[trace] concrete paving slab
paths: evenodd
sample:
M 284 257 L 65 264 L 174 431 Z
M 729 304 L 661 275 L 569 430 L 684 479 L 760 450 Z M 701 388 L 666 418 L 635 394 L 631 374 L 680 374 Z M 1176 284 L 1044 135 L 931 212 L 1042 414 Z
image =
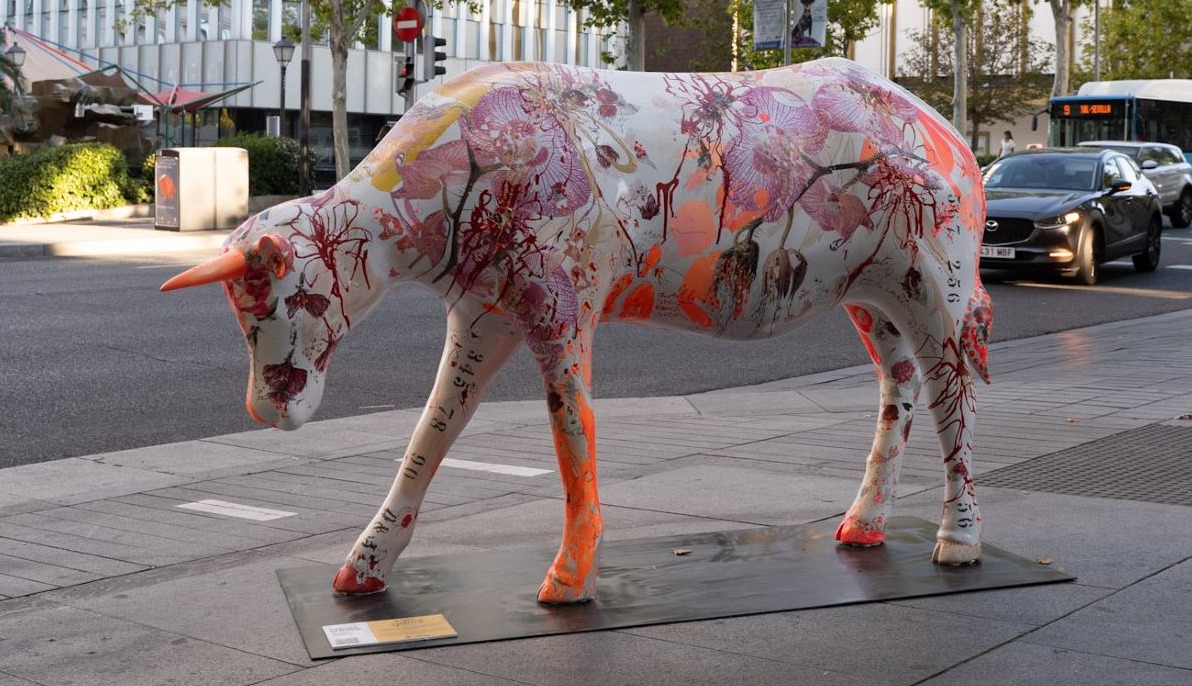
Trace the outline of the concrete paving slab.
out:
M 0 553 L 19 559 L 40 563 L 44 565 L 95 574 L 104 577 L 132 573 L 145 569 L 147 565 L 131 563 L 101 555 L 96 555 L 41 543 L 13 539 L 0 536 Z
M 246 473 L 272 469 L 296 463 L 302 458 L 212 441 L 201 440 L 153 446 L 84 457 L 98 464 L 126 467 L 172 475 L 185 475 L 199 479 L 235 473 Z
M 60 604 L 105 616 L 134 621 L 138 624 L 245 653 L 270 658 L 293 665 L 311 665 L 275 573 L 277 569 L 306 565 L 305 560 L 255 552 L 179 565 L 145 574 L 93 583 L 82 588 L 60 591 L 46 597 Z M 181 597 L 188 599 L 184 603 L 176 602 Z
M 13 598 L 35 594 L 56 588 L 56 586 L 4 573 L 0 573 L 0 594 L 9 598 Z
M 24 679 L 2 672 L 0 672 L 0 686 L 42 686 L 35 682 Z
M 293 431 L 284 431 L 276 429 L 261 429 L 205 439 L 210 442 L 270 452 L 282 457 L 299 457 L 317 459 L 329 459 L 365 452 L 395 448 L 400 444 L 397 438 L 384 433 L 367 432 L 355 427 L 336 428 L 319 422 L 313 422 Z
M 1192 682 L 1192 672 L 1138 661 L 1114 658 L 1083 651 L 1069 650 L 1036 645 L 1028 641 L 1020 641 L 998 648 L 957 666 L 938 676 L 922 682 L 923 686 L 953 686 L 960 683 L 969 686 L 1005 686 L 1009 684 L 1044 684 L 1073 685 L 1112 684 L 1116 686 L 1185 686 Z
M 1192 508 L 1126 501 L 990 488 L 983 489 L 977 474 L 976 487 L 984 522 L 983 535 L 989 543 L 1030 559 L 1049 558 L 1057 568 L 1074 575 L 1082 585 L 1114 589 L 1123 588 L 1185 559 L 1192 548 Z M 899 499 L 895 513 L 919 516 L 932 520 L 938 518 L 941 487 Z
M 1042 626 L 1092 604 L 1113 593 L 1112 589 L 1086 586 L 1077 582 L 992 590 L 950 595 L 888 601 L 892 604 L 955 615 Z
M 392 683 L 431 684 L 438 686 L 512 686 L 523 685 L 527 682 L 517 679 L 504 679 L 470 670 L 430 663 L 412 656 L 389 653 L 383 654 L 361 655 L 346 659 L 323 662 L 313 668 L 260 683 L 254 686 L 326 686 L 330 684 L 388 684 Z M 0 680 L 0 686 L 7 686 L 4 682 Z
M 1021 635 L 1030 629 L 1023 624 L 991 620 L 975 621 L 970 617 L 961 617 L 881 603 L 866 604 L 798 612 L 776 613 L 729 619 L 630 629 L 626 632 L 670 642 L 716 649 L 766 659 L 797 663 L 845 674 L 854 683 L 911 684 Z
M 1146 663 L 1183 669 L 1192 678 L 1192 652 L 1185 650 L 1171 650 L 1169 641 L 1174 639 L 1187 645 L 1192 638 L 1192 557 L 1186 557 L 1184 561 L 1157 573 L 1043 628 L 1030 636 L 1028 642 L 1059 648 L 1089 652 Z M 1132 628 L 1127 633 L 1119 630 L 1123 626 Z
M 745 416 L 753 414 L 782 415 L 817 411 L 821 409 L 819 405 L 799 391 L 783 391 L 755 392 L 745 393 L 687 396 L 687 400 L 703 415 L 726 415 Z
M 0 491 L 6 495 L 10 503 L 24 501 L 50 502 L 61 505 L 119 496 L 187 482 L 185 478 L 136 468 L 98 464 L 92 460 L 80 458 L 69 458 L 4 469 L 4 478 L 0 483 Z
M 136 539 L 111 540 L 120 537 L 109 532 L 94 532 L 80 528 L 77 534 L 46 529 L 32 528 L 24 524 L 13 523 L 8 518 L 0 521 L 0 541 L 7 539 L 81 553 L 98 558 L 110 558 L 142 566 L 155 566 L 166 565 L 192 559 L 198 555 L 178 547 L 144 545 Z
M 170 683 L 241 686 L 296 671 L 296 666 L 143 625 L 45 601 L 13 600 L 0 605 L 0 635 L 4 636 L 4 670 L 9 674 L 41 684 L 62 684 L 67 681 L 92 686 L 159 686 Z
M 649 684 L 653 686 L 742 683 L 746 674 L 750 683 L 795 685 L 802 684 L 856 684 L 850 678 L 837 672 L 783 660 L 758 658 L 727 650 L 727 643 L 704 648 L 620 632 L 597 632 L 522 640 L 514 644 L 500 643 L 478 644 L 418 651 L 419 659 L 531 684 L 554 686 L 561 684 L 599 684 L 606 686 Z

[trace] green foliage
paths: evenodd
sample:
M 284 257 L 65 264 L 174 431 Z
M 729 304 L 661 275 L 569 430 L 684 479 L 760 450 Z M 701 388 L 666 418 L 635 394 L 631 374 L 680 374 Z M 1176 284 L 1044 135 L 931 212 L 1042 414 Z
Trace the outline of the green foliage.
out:
M 1175 78 L 1192 78 L 1192 50 L 1189 50 L 1188 30 L 1192 23 L 1192 0 L 1129 0 L 1102 7 L 1100 14 L 1100 80 Z M 1073 89 L 1081 83 L 1094 79 L 1093 47 L 1090 39 L 1083 52 L 1083 59 L 1073 75 Z M 1093 36 L 1092 22 L 1090 18 L 1084 27 L 1087 36 Z
M 564 4 L 576 10 L 587 10 L 586 26 L 605 29 L 613 29 L 628 18 L 629 4 L 628 0 L 562 0 Z M 645 12 L 655 11 L 669 24 L 679 21 L 688 9 L 686 0 L 639 0 L 639 4 Z
M 291 138 L 269 137 L 253 133 L 240 133 L 220 139 L 214 145 L 220 147 L 236 147 L 243 148 L 248 151 L 250 195 L 293 195 L 298 193 L 300 149 L 298 142 Z
M 1029 33 L 1029 9 L 1015 2 L 987 2 L 974 10 L 967 36 L 967 119 L 971 127 L 973 147 L 983 126 L 998 122 L 1011 122 L 1036 110 L 1049 94 L 1051 85 L 1052 46 L 1048 42 L 1032 38 Z M 938 111 L 945 114 L 951 111 L 953 98 L 954 41 L 950 15 L 926 31 L 911 31 L 910 36 L 914 46 L 907 54 L 899 70 L 899 81 Z
M 42 148 L 30 154 L 13 157 L 0 162 L 0 222 L 21 218 L 39 218 L 70 211 L 116 207 L 125 204 L 124 190 L 129 186 L 127 162 L 119 150 L 109 144 L 85 143 Z
M 791 50 L 791 61 L 797 63 L 828 56 L 842 56 L 847 54 L 850 45 L 864 38 L 879 25 L 879 7 L 883 4 L 891 4 L 894 0 L 835 0 L 828 3 L 828 24 L 826 28 L 826 45 L 819 48 L 795 48 Z M 770 49 L 757 51 L 753 50 L 753 0 L 731 0 L 727 10 L 730 15 L 736 13 L 741 29 L 739 52 L 739 63 L 744 67 L 752 69 L 765 69 L 781 65 L 784 55 L 784 49 Z

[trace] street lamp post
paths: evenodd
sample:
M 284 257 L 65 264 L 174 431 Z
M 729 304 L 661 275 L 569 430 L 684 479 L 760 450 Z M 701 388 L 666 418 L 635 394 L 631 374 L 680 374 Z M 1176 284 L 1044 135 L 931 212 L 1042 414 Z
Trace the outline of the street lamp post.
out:
M 4 53 L 4 54 L 11 64 L 18 69 L 23 65 L 27 54 L 25 50 L 19 46 L 19 44 L 14 41 L 12 45 Z
M 283 37 L 277 43 L 273 45 L 273 50 L 280 67 L 281 80 L 280 85 L 279 124 L 279 136 L 285 136 L 285 116 L 286 102 L 285 95 L 286 69 L 293 56 L 295 49 L 295 44 L 287 38 Z

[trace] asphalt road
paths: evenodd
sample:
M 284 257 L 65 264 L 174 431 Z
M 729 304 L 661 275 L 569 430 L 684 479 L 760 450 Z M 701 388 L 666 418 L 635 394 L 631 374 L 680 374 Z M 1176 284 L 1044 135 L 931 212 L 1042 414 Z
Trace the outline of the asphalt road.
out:
M 0 262 L 0 467 L 168 443 L 258 428 L 242 409 L 247 363 L 243 340 L 220 293 L 214 286 L 159 294 L 156 286 L 189 262 L 185 256 L 142 260 L 40 260 Z M 594 383 L 599 397 L 628 397 L 682 394 L 759 383 L 867 362 L 867 357 L 842 312 L 834 312 L 785 337 L 749 343 L 735 343 L 641 327 L 606 325 L 598 333 Z M 420 407 L 428 393 L 441 349 L 444 328 L 442 304 L 418 288 L 397 288 L 338 348 L 318 418 L 325 419 L 397 408 Z M 1058 281 L 1003 281 L 989 271 L 984 275 L 995 304 L 995 342 L 1192 307 L 1192 229 L 1167 231 L 1161 269 L 1154 274 L 1136 274 L 1128 260 L 1105 266 L 1102 283 L 1089 289 Z M 527 353 L 517 355 L 489 388 L 489 400 L 534 399 L 542 396 L 537 369 Z M 997 356 L 990 361 L 996 382 Z

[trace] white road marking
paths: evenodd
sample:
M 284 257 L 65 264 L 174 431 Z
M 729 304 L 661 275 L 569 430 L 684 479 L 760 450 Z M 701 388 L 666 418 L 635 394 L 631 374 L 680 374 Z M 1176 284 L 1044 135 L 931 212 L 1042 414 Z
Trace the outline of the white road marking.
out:
M 178 505 L 177 508 L 193 510 L 258 521 L 269 521 L 296 515 L 298 513 L 271 509 L 212 499 L 207 499 Z
M 506 465 L 494 464 L 448 458 L 442 460 L 442 466 L 470 470 L 496 473 L 517 476 L 533 477 L 551 473 L 553 470 Z
M 1163 265 L 1162 268 L 1168 269 L 1192 270 L 1192 265 L 1180 264 L 1174 265 Z

